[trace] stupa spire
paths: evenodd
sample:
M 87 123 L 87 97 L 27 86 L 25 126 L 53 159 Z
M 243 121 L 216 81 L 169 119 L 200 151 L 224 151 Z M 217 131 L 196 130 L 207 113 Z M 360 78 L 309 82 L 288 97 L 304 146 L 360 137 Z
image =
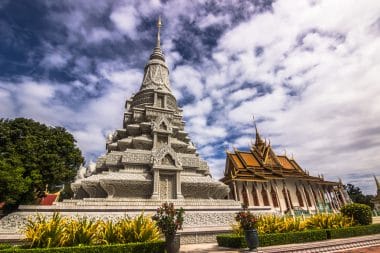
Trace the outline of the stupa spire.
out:
M 161 45 L 160 40 L 160 31 L 162 26 L 161 17 L 160 15 L 157 22 L 157 42 L 156 47 L 159 48 L 160 48 L 160 43 Z
M 164 61 L 165 61 L 164 55 L 161 48 L 161 41 L 160 36 L 162 24 L 161 16 L 159 16 L 157 23 L 157 30 L 156 45 L 154 49 L 153 48 L 153 52 L 150 57 L 151 61 L 153 59 L 158 59 Z

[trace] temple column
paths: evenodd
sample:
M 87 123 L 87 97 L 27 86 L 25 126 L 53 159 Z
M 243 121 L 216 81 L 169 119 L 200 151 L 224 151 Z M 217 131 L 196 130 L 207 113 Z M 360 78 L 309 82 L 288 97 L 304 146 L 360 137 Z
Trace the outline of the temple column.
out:
M 156 168 L 154 168 L 153 171 L 153 192 L 151 198 L 152 199 L 159 199 L 159 170 Z
M 278 192 L 277 182 L 275 181 L 274 180 L 275 190 L 276 192 L 278 205 L 280 209 L 281 214 L 283 210 L 283 209 L 281 205 L 280 198 L 280 196 Z
M 154 106 L 157 106 L 157 94 L 158 93 L 154 92 Z
M 330 203 L 330 206 L 333 212 L 335 213 L 336 211 L 331 197 L 327 188 L 328 187 L 324 187 L 324 192 L 326 196 L 327 194 L 327 198 Z
M 289 209 L 292 215 L 294 216 L 294 210 L 293 210 L 291 201 L 289 196 L 289 192 L 286 186 L 285 180 L 283 183 L 284 184 L 283 186 L 285 191 L 285 195 L 288 201 L 289 207 Z
M 268 190 L 267 184 L 265 182 L 265 189 L 267 196 L 269 204 L 270 205 L 271 205 L 273 209 L 274 207 L 273 201 L 271 195 Z M 263 186 L 264 188 L 264 183 Z
M 234 193 L 234 197 L 235 201 L 239 201 L 237 190 L 236 181 L 233 181 Z
M 177 192 L 176 195 L 177 199 L 182 199 L 184 198 L 182 194 L 181 187 L 181 173 L 179 170 L 176 174 L 176 188 Z
M 158 133 L 154 132 L 153 137 L 153 149 L 156 149 L 157 147 L 157 134 Z
M 164 103 L 164 108 L 167 108 L 167 97 L 165 94 L 163 99 Z
M 246 196 L 247 196 L 247 200 L 248 204 L 247 202 L 247 207 L 250 206 L 250 202 L 248 188 L 248 184 L 249 183 L 245 182 L 245 187 L 242 188 L 245 188 Z
M 319 209 L 318 209 L 316 197 L 313 189 L 311 185 L 310 186 L 310 182 L 308 185 L 308 189 L 306 190 L 308 190 L 310 195 L 310 192 L 313 200 L 313 201 L 315 209 L 315 212 L 318 213 L 319 213 Z
M 346 205 L 347 203 L 347 201 L 343 192 L 341 188 L 339 188 L 339 191 L 341 195 L 343 203 L 341 204 Z
M 298 185 L 301 187 L 301 192 L 303 193 L 305 201 L 306 207 L 308 212 L 310 213 L 310 209 L 307 197 L 306 196 L 305 190 L 303 185 L 302 184 Z

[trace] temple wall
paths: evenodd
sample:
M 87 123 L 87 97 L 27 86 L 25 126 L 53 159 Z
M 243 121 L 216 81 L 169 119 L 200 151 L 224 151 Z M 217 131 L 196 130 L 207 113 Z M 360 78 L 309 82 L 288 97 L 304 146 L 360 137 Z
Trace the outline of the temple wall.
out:
M 294 215 L 294 211 L 304 211 L 313 214 L 318 212 L 318 205 L 334 202 L 334 203 L 330 211 L 337 212 L 344 203 L 337 201 L 337 195 L 332 191 L 328 192 L 326 188 L 321 185 L 311 183 L 297 179 L 291 178 L 287 178 L 284 180 L 274 180 L 266 182 L 250 182 L 239 181 L 235 182 L 236 186 L 236 195 L 239 202 L 243 203 L 248 201 L 249 208 L 263 208 L 275 213 L 283 213 L 288 212 Z M 272 198 L 271 189 L 272 185 L 280 206 L 275 207 L 274 201 L 277 200 Z M 263 185 L 267 193 L 267 201 L 270 205 L 264 205 L 264 195 L 262 191 Z M 254 186 L 256 188 L 258 205 L 255 203 L 252 191 Z M 284 195 L 283 190 L 288 189 L 288 195 Z M 290 206 L 286 206 L 288 201 L 290 202 Z M 313 191 L 314 191 L 316 198 L 314 196 Z M 298 189 L 298 195 L 297 192 L 297 187 Z

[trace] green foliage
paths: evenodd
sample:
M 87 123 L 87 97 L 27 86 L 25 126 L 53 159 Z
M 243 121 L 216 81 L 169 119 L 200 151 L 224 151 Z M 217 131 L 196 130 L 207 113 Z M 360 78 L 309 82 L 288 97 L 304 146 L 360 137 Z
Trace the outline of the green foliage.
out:
M 91 245 L 96 243 L 97 235 L 97 230 L 98 224 L 94 222 L 95 221 L 86 217 L 79 217 L 81 218 L 68 220 L 64 225 L 65 229 L 62 236 L 63 240 L 63 245 L 68 246 L 87 245 Z
M 102 221 L 98 223 L 98 237 L 100 244 L 105 244 L 109 245 L 110 244 L 119 243 L 119 230 L 117 226 L 116 227 L 112 221 L 108 221 L 104 222 Z
M 142 242 L 135 243 L 121 244 L 108 245 L 86 246 L 67 247 L 51 248 L 36 248 L 32 249 L 12 248 L 2 250 L 0 248 L 0 252 L 5 252 L 9 253 L 14 252 L 19 253 L 17 252 L 34 253 L 90 253 L 88 252 L 95 253 L 155 253 L 165 253 L 165 242 L 161 241 L 157 241 L 155 242 L 146 242 L 142 243 Z
M 348 217 L 352 217 L 355 222 L 359 225 L 368 225 L 372 223 L 372 214 L 371 209 L 368 205 L 355 203 L 351 203 L 353 204 L 348 204 L 342 207 L 340 211 L 343 215 Z
M 9 244 L 2 244 L 1 242 L 0 246 L 0 250 L 7 249 L 11 248 L 13 246 Z
M 79 167 L 83 162 L 83 158 L 80 151 L 75 144 L 75 138 L 62 127 L 49 127 L 45 125 L 34 121 L 30 119 L 17 118 L 12 120 L 8 119 L 0 119 L 0 202 L 5 201 L 9 204 L 25 204 L 32 203 L 39 197 L 44 195 L 45 186 L 48 185 L 50 190 L 54 190 L 54 187 L 67 183 L 73 180 Z
M 306 219 L 306 228 L 311 229 L 333 229 L 346 227 L 350 227 L 354 225 L 354 220 L 350 217 L 345 216 L 341 214 L 316 214 Z
M 184 219 L 184 210 L 182 207 L 177 210 L 174 208 L 174 204 L 165 202 L 162 206 L 158 208 L 156 214 L 151 219 L 155 220 L 157 225 L 165 236 L 167 235 L 171 235 L 175 234 L 177 230 L 182 229 L 182 227 Z
M 235 221 L 237 221 L 242 229 L 245 230 L 251 230 L 256 228 L 257 226 L 258 219 L 256 215 L 255 215 L 245 208 L 244 209 L 244 210 L 237 213 L 235 217 Z
M 347 184 L 345 187 L 349 196 L 350 196 L 351 200 L 355 203 L 363 204 L 367 205 L 371 207 L 371 209 L 374 209 L 374 204 L 372 201 L 374 197 L 373 195 L 364 195 L 359 187 L 357 187 L 351 184 Z
M 132 219 L 125 218 L 115 223 L 111 221 L 95 221 L 86 217 L 76 218 L 62 218 L 59 213 L 54 213 L 51 219 L 39 214 L 34 218 L 28 218 L 27 225 L 25 231 L 25 237 L 30 243 L 30 247 L 41 247 L 46 248 L 50 247 L 71 246 L 102 244 L 126 243 L 133 242 L 149 242 L 158 241 L 160 235 L 158 228 L 152 219 L 142 214 Z
M 345 227 L 353 226 L 354 224 L 352 218 L 344 216 L 340 214 L 318 214 L 307 217 L 295 217 L 272 215 L 263 215 L 258 217 L 257 228 L 259 234 L 276 233 L 298 232 L 307 230 L 322 229 L 327 229 Z M 232 228 L 234 234 L 238 234 L 243 235 L 243 230 L 233 223 Z
M 353 237 L 356 236 L 360 236 L 374 234 L 380 234 L 380 224 L 371 224 L 373 225 L 359 226 L 352 227 L 346 228 L 342 228 L 331 230 L 328 231 L 329 239 Z
M 216 237 L 218 245 L 219 246 L 223 247 L 240 248 L 245 248 L 246 246 L 246 244 L 245 239 L 243 235 L 229 234 L 220 234 L 222 235 L 217 235 Z
M 274 245 L 288 244 L 297 243 L 311 242 L 316 241 L 326 240 L 327 238 L 326 232 L 323 230 L 306 230 L 308 231 L 297 232 L 281 233 L 267 234 L 259 235 L 259 240 L 262 247 Z
M 344 238 L 356 236 L 360 236 L 380 233 L 380 224 L 371 224 L 373 225 L 362 226 L 346 227 L 344 228 L 330 229 L 308 230 L 300 232 L 277 233 L 265 234 L 259 234 L 259 238 L 260 246 L 264 247 L 267 246 L 287 244 L 296 243 L 302 243 L 306 242 L 319 241 L 329 239 Z M 229 234 L 224 234 L 222 235 L 217 235 L 217 241 L 219 246 L 225 247 L 238 248 L 242 248 L 246 247 L 245 239 L 243 235 Z
M 261 234 L 259 236 L 260 247 L 296 243 L 310 242 L 314 241 L 327 240 L 327 235 L 325 230 L 307 230 L 309 231 L 295 232 L 283 233 Z M 217 239 L 218 245 L 224 247 L 241 248 L 245 248 L 246 246 L 245 240 L 244 236 L 240 236 L 232 234 L 227 234 L 223 235 L 217 235 Z
M 37 213 L 36 219 L 29 218 L 26 223 L 25 236 L 27 240 L 31 242 L 31 247 L 41 247 L 46 248 L 64 246 L 64 240 L 63 235 L 65 228 L 66 221 L 57 213 L 54 213 L 51 219 L 45 218 L 47 217 Z
M 157 241 L 159 238 L 159 232 L 158 228 L 151 218 L 147 217 L 142 214 L 131 220 L 129 219 L 125 219 L 121 220 L 118 224 L 120 233 L 120 242 L 124 243 L 129 242 L 136 242 Z

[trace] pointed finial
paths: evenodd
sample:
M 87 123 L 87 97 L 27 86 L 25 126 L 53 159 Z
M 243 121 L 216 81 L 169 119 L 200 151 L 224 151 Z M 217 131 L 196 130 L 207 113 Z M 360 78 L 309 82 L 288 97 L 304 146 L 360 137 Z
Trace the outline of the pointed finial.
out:
M 376 184 L 378 192 L 380 189 L 380 184 L 376 176 L 374 175 L 372 176 L 374 177 Z
M 161 16 L 159 16 L 157 23 L 157 29 L 158 27 L 157 34 L 157 43 L 156 47 L 160 48 L 160 32 L 162 25 Z

